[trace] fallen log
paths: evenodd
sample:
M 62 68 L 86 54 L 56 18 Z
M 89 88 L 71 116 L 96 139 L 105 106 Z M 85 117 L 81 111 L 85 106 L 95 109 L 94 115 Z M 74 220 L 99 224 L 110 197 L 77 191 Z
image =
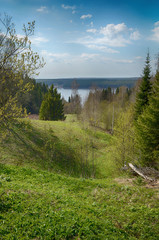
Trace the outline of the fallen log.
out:
M 131 169 L 140 176 L 147 180 L 152 181 L 153 181 L 155 180 L 143 174 L 138 168 L 133 165 L 133 164 L 130 163 L 128 164 Z

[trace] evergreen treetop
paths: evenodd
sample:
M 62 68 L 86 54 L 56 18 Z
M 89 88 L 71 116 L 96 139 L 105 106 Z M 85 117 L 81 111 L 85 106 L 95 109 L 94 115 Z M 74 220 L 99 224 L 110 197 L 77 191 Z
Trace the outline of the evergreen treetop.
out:
M 135 111 L 135 120 L 137 120 L 137 119 L 143 111 L 145 106 L 147 105 L 149 101 L 149 97 L 151 92 L 151 75 L 150 58 L 149 53 L 148 51 L 145 63 L 145 67 L 143 71 L 143 75 L 141 83 L 138 91 L 136 96 Z
M 149 100 L 149 105 L 145 108 L 143 112 L 139 117 L 136 124 L 138 142 L 141 150 L 142 156 L 142 161 L 147 165 L 154 166 L 159 168 L 159 72 L 157 72 L 153 86 L 152 91 L 152 93 Z

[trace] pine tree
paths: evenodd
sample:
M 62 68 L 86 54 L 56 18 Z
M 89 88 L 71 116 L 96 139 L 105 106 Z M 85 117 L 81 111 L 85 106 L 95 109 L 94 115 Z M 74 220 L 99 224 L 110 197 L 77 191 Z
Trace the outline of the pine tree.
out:
M 52 84 L 48 92 L 45 96 L 40 108 L 39 116 L 41 120 L 65 120 L 64 112 L 64 108 L 61 97 L 61 94 L 58 93 L 56 87 L 55 89 L 53 85 Z
M 139 88 L 139 91 L 137 92 L 135 108 L 135 120 L 137 120 L 137 119 L 143 111 L 146 105 L 148 104 L 149 100 L 149 96 L 151 92 L 151 83 L 150 81 L 151 77 L 150 72 L 151 74 L 150 60 L 149 51 L 147 54 L 145 65 L 145 67 L 143 71 L 143 75 L 141 84 Z
M 140 115 L 137 121 L 136 125 L 138 142 L 141 150 L 143 163 L 147 165 L 154 166 L 159 168 L 159 72 L 157 72 L 155 79 L 155 81 L 153 85 L 152 92 L 149 102 L 149 104 L 144 110 L 142 115 Z

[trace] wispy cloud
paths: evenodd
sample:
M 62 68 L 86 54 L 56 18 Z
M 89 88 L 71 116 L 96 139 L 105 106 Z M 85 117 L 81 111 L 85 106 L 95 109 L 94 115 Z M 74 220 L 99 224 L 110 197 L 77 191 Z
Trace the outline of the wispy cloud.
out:
M 85 30 L 89 33 L 96 33 L 97 31 L 97 29 L 92 29 L 94 28 L 90 29 Z
M 97 54 L 91 53 L 93 54 L 86 53 L 82 53 L 80 56 L 80 58 L 87 60 L 95 60 L 98 56 L 99 58 L 99 54 Z
M 152 30 L 153 33 L 152 36 L 151 35 L 149 39 L 154 41 L 159 42 L 159 21 L 157 21 L 156 23 L 155 21 L 154 28 Z
M 86 14 L 88 15 L 83 15 L 79 18 L 83 20 L 89 18 L 89 19 L 93 17 L 92 16 L 91 14 Z
M 99 46 L 94 44 L 90 45 L 92 44 L 88 44 L 87 47 L 91 49 L 98 50 L 103 52 L 112 53 L 118 53 L 120 52 L 114 49 L 110 48 L 109 48 L 105 46 Z
M 44 37 L 38 36 L 34 36 L 30 38 L 32 44 L 37 45 L 42 44 L 40 43 L 45 43 L 49 42 L 49 39 L 48 39 Z
M 135 31 L 130 34 L 130 38 L 131 40 L 135 40 L 135 41 L 140 39 L 141 37 L 141 35 L 138 30 L 136 31 Z
M 75 9 L 76 11 L 76 6 L 74 4 L 73 6 L 62 4 L 61 7 L 66 10 L 72 10 L 72 14 L 75 14 L 76 13 Z
M 40 8 L 36 9 L 37 12 L 46 13 L 48 13 L 48 10 L 46 6 L 41 6 Z
M 158 22 L 154 22 L 156 23 L 153 25 L 158 26 L 159 26 L 159 21 L 156 21 Z
M 58 58 L 68 57 L 70 55 L 67 53 L 52 53 L 45 50 L 42 50 L 41 53 L 43 56 L 46 56 Z
M 66 10 L 71 9 L 71 10 L 75 10 L 76 8 L 76 6 L 73 6 L 62 4 L 61 7 Z
M 41 54 L 46 60 L 47 58 L 47 61 L 52 62 L 61 62 L 66 63 L 68 62 L 70 58 L 70 54 L 66 53 L 59 53 L 49 52 L 45 50 L 43 50 L 42 49 Z
M 130 59 L 113 59 L 112 61 L 116 63 L 128 64 L 132 64 L 134 61 Z
M 140 60 L 144 58 L 141 56 L 136 56 L 135 59 Z

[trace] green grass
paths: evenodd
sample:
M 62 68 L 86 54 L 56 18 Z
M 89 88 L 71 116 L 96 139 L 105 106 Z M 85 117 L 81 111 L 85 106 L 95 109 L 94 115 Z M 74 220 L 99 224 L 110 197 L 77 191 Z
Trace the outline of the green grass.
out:
M 92 128 L 84 127 L 78 122 L 75 116 L 68 116 L 65 122 L 33 121 L 23 120 L 11 126 L 11 133 L 1 128 L 0 155 L 0 240 L 32 239 L 37 240 L 41 239 L 56 240 L 72 239 L 109 240 L 136 239 L 155 240 L 159 239 L 159 211 L 158 194 L 156 190 L 148 189 L 138 181 L 134 182 L 134 186 L 120 185 L 113 178 L 119 175 L 112 157 L 111 141 L 112 137 L 104 132 L 98 131 Z
M 111 179 L 99 180 L 67 177 L 45 171 L 37 170 L 15 166 L 8 166 L 0 164 L 0 180 L 1 184 L 0 191 L 0 239 L 51 239 L 102 239 L 142 239 L 157 240 L 159 236 L 158 219 L 159 221 L 159 205 L 157 199 L 157 193 L 152 190 L 139 186 L 134 187 L 126 186 L 120 186 Z
M 57 121 L 46 121 L 34 120 L 30 121 L 26 120 L 12 126 L 12 134 L 9 133 L 0 144 L 0 162 L 25 166 L 30 166 L 39 169 L 47 170 L 69 175 L 69 176 L 82 177 L 90 177 L 103 178 L 114 174 L 115 165 L 112 160 L 111 163 L 107 153 L 109 142 L 110 142 L 111 136 L 103 132 L 98 131 L 91 128 L 84 128 L 77 120 L 75 116 L 68 116 L 65 122 Z

